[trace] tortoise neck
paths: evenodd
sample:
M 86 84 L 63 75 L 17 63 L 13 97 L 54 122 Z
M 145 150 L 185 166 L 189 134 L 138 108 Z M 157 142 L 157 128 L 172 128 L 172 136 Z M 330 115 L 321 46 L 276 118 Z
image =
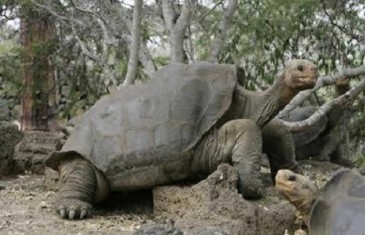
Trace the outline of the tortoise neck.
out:
M 249 91 L 238 85 L 236 87 L 233 98 L 231 107 L 220 121 L 220 125 L 232 119 L 250 119 L 256 122 L 261 128 L 277 115 L 280 110 L 283 109 L 298 92 L 292 91 L 285 85 L 284 76 L 280 74 L 274 84 L 264 91 Z
M 284 108 L 299 91 L 294 91 L 288 87 L 285 83 L 283 74 L 281 74 L 271 86 L 265 91 L 261 92 L 259 100 L 260 100 L 259 105 L 255 110 L 255 117 L 257 117 L 257 123 L 259 126 L 263 126 L 269 122 L 273 118 L 278 114 L 278 112 Z

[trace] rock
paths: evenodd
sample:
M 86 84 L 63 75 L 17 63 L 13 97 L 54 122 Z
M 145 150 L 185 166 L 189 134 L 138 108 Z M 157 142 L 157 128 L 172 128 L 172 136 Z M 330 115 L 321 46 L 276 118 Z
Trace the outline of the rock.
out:
M 13 160 L 14 149 L 16 145 L 20 142 L 23 137 L 23 136 L 22 132 L 18 129 L 17 125 L 13 124 L 9 122 L 5 122 L 1 121 L 0 124 L 0 178 L 5 175 L 7 175 L 11 173 L 13 168 L 14 161 Z
M 0 99 L 0 121 L 8 121 L 9 119 L 9 112 L 10 112 L 7 105 L 6 106 L 6 101 L 5 103 L 4 99 Z
M 238 176 L 233 167 L 227 164 L 221 164 L 217 170 L 206 179 L 195 185 L 191 186 L 165 186 L 157 187 L 153 190 L 154 210 L 155 215 L 171 217 L 175 220 L 175 226 L 182 229 L 187 234 L 234 234 L 257 235 L 262 234 L 269 235 L 284 234 L 285 229 L 291 228 L 295 220 L 295 209 L 288 202 L 280 200 L 274 190 L 264 200 L 256 201 L 246 201 L 237 190 L 237 184 Z
M 166 224 L 154 223 L 155 222 L 151 223 L 143 224 L 140 229 L 133 233 L 133 235 L 183 235 L 183 233 L 180 229 L 176 228 L 173 224 Z
M 57 172 L 52 169 L 48 167 L 45 167 L 44 171 L 44 175 L 45 175 L 42 182 L 42 186 L 44 190 L 53 190 L 53 191 L 58 189 L 59 187 L 58 183 L 59 177 L 58 172 Z
M 15 169 L 17 173 L 21 173 L 26 171 L 30 171 L 37 174 L 43 174 L 45 167 L 44 162 L 47 158 L 51 152 L 58 150 L 62 147 L 63 140 L 65 137 L 63 134 L 59 133 L 36 131 L 29 131 L 24 133 L 24 137 L 21 141 L 16 147 L 14 153 Z

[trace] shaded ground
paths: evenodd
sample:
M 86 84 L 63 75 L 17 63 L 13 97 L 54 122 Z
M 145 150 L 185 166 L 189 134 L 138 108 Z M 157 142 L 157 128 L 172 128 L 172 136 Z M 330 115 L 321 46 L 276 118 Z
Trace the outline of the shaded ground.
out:
M 130 195 L 113 195 L 113 199 L 109 203 L 97 208 L 92 218 L 81 221 L 77 221 L 61 220 L 55 213 L 52 208 L 52 200 L 55 194 L 53 190 L 45 189 L 42 185 L 45 176 L 33 175 L 20 175 L 16 177 L 0 180 L 0 234 L 131 234 L 142 225 L 154 221 L 164 221 L 164 218 L 153 216 L 152 197 L 150 192 L 141 192 Z M 339 168 L 338 166 L 330 163 L 322 163 L 307 161 L 301 164 L 306 169 L 306 174 L 316 181 L 320 187 L 324 184 L 332 172 Z M 272 186 L 268 191 L 273 191 Z M 264 200 L 270 200 L 269 197 Z
M 96 209 L 92 218 L 80 221 L 62 220 L 56 215 L 52 208 L 52 200 L 56 192 L 45 190 L 42 186 L 44 176 L 34 175 L 20 175 L 15 178 L 10 178 L 0 181 L 0 205 L 2 205 L 0 211 L 0 234 L 130 234 L 138 228 L 152 218 L 152 208 L 151 195 L 145 192 L 141 193 L 137 193 L 133 195 L 133 200 L 127 198 L 123 195 L 113 195 L 113 204 L 117 204 L 111 210 L 111 205 L 106 204 Z M 127 206 L 122 201 L 132 201 L 140 206 Z M 120 196 L 121 203 L 116 202 L 118 196 Z

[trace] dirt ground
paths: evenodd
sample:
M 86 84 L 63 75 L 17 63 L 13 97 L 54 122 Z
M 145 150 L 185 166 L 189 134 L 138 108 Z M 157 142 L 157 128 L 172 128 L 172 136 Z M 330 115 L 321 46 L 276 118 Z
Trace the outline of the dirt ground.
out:
M 145 192 L 135 193 L 132 200 L 124 195 L 113 195 L 112 199 L 109 203 L 114 205 L 105 204 L 98 207 L 90 219 L 73 221 L 60 219 L 52 208 L 52 203 L 55 193 L 54 191 L 46 190 L 42 185 L 45 176 L 35 175 L 20 175 L 15 177 L 6 179 L 0 181 L 0 234 L 98 234 L 131 234 L 143 224 L 152 219 L 152 209 L 151 194 Z M 133 201 L 134 205 L 127 205 L 122 201 Z M 118 196 L 120 199 L 120 204 L 118 201 Z M 159 218 L 153 218 L 155 220 Z
M 140 192 L 129 195 L 114 195 L 112 199 L 106 204 L 96 208 L 93 216 L 89 219 L 80 221 L 61 220 L 52 208 L 52 201 L 56 191 L 44 188 L 43 183 L 45 177 L 40 175 L 19 175 L 17 176 L 0 180 L 0 234 L 132 234 L 143 224 L 153 221 L 162 221 L 166 218 L 158 218 L 153 215 L 152 197 L 151 192 Z M 330 163 L 320 163 L 307 161 L 302 163 L 307 175 L 314 179 L 320 187 L 325 183 L 332 172 L 339 168 L 338 166 Z

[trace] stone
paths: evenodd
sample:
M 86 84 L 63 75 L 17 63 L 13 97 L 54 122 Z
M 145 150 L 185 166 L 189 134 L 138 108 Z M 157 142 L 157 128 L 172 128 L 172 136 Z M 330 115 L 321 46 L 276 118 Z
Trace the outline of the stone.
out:
M 193 186 L 161 186 L 153 189 L 154 214 L 159 216 L 172 217 L 175 222 L 175 226 L 179 228 L 186 234 L 233 234 L 258 235 L 262 234 L 269 235 L 283 235 L 286 229 L 290 229 L 294 223 L 295 219 L 295 210 L 289 203 L 282 201 L 274 190 L 270 191 L 271 195 L 267 195 L 264 200 L 254 201 L 245 200 L 238 192 L 237 187 L 238 176 L 233 167 L 227 164 L 221 164 L 217 170 L 206 179 Z
M 23 137 L 23 136 L 22 132 L 18 129 L 17 125 L 7 122 L 1 121 L 0 124 L 0 177 L 12 173 L 14 161 L 13 160 L 14 149 L 16 145 L 20 142 Z
M 44 170 L 44 175 L 43 179 L 42 184 L 43 189 L 48 191 L 51 190 L 55 191 L 59 186 L 59 177 L 58 172 L 57 172 L 50 168 L 46 167 Z
M 4 100 L 2 99 L 0 99 L 0 121 L 8 121 L 9 119 L 9 110 Z
M 152 222 L 152 223 L 143 224 L 140 229 L 133 233 L 133 235 L 183 235 L 183 233 L 180 229 L 176 228 L 173 224 L 166 224 L 156 223 Z
M 24 133 L 24 137 L 18 145 L 16 146 L 14 154 L 15 170 L 18 174 L 26 171 L 30 171 L 36 174 L 44 174 L 45 167 L 44 162 L 48 158 L 50 153 L 54 151 L 58 150 L 62 147 L 63 139 L 66 137 L 61 133 L 48 132 L 38 131 L 29 131 Z

